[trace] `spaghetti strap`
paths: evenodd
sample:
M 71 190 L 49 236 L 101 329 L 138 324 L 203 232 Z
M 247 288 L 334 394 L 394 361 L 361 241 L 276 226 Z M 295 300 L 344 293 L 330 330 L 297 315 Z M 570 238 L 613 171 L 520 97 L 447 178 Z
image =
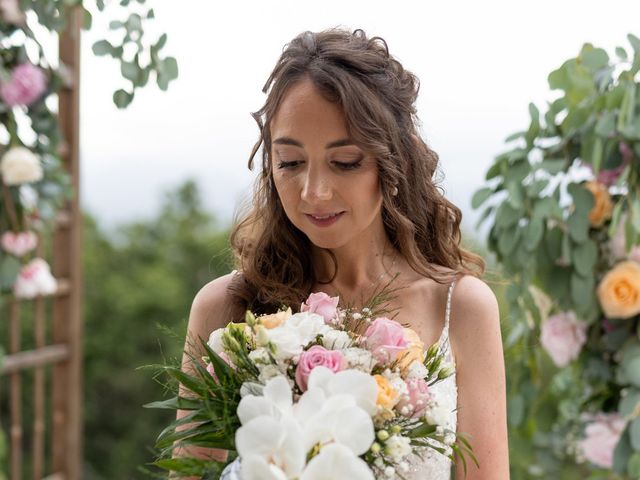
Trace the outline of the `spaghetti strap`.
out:
M 448 349 L 449 333 L 450 316 L 451 306 L 451 302 L 452 294 L 455 283 L 455 281 L 452 281 L 448 288 L 447 301 L 446 305 L 445 318 L 445 322 L 443 330 L 439 342 L 441 346 L 443 346 L 446 351 Z

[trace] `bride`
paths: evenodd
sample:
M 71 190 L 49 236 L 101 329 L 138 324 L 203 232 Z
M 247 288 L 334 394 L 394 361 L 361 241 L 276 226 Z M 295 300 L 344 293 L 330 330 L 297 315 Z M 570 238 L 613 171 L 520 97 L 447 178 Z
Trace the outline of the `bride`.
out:
M 456 373 L 436 386 L 437 399 L 448 408 L 448 426 L 469 436 L 479 467 L 470 462 L 467 476 L 459 466 L 452 477 L 450 460 L 435 451 L 411 462 L 411 472 L 405 478 L 430 479 L 504 480 L 509 478 L 504 365 L 498 308 L 494 294 L 480 278 L 485 266 L 481 258 L 460 248 L 460 210 L 447 200 L 434 180 L 439 157 L 420 139 L 415 104 L 420 81 L 389 54 L 386 42 L 378 37 L 370 38 L 361 30 L 332 29 L 316 33 L 304 32 L 288 43 L 263 89 L 268 99 L 261 110 L 253 114 L 261 133 L 249 160 L 249 169 L 261 147 L 262 164 L 253 197 L 253 205 L 235 225 L 230 239 L 239 270 L 209 282 L 195 297 L 189 319 L 188 338 L 204 337 L 230 320 L 242 321 L 246 308 L 258 313 L 275 311 L 283 303 L 296 306 L 312 292 L 324 292 L 358 308 L 378 287 L 397 275 L 394 285 L 401 287 L 390 306 L 398 313 L 394 319 L 417 331 L 426 346 L 439 341 Z M 188 454 L 223 459 L 225 451 L 191 449 Z

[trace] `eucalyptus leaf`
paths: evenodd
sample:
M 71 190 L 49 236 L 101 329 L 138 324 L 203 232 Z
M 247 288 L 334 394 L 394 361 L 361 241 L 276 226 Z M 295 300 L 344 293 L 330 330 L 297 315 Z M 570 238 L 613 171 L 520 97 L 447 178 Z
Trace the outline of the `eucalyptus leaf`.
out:
M 532 251 L 537 248 L 543 236 L 544 232 L 544 223 L 542 219 L 533 217 L 529 223 L 526 228 L 525 235 L 525 247 L 528 251 Z
M 490 198 L 493 193 L 493 188 L 485 187 L 475 192 L 472 198 L 471 203 L 473 209 L 477 209 L 481 205 L 488 199 Z
M 127 92 L 122 89 L 120 89 L 115 92 L 114 91 L 113 100 L 115 104 L 118 108 L 126 108 L 131 102 L 135 94 Z
M 589 225 L 590 227 L 588 216 L 580 211 L 576 211 L 571 214 L 567 222 L 571 239 L 577 243 L 581 243 L 586 241 L 588 238 Z
M 571 296 L 578 312 L 585 315 L 591 307 L 593 300 L 594 281 L 593 277 L 583 277 L 574 273 L 571 277 Z
M 565 159 L 552 159 L 544 159 L 540 165 L 540 168 L 548 172 L 552 175 L 555 175 L 559 173 L 564 170 L 566 163 Z
M 595 242 L 591 240 L 587 240 L 586 242 L 576 245 L 572 251 L 572 262 L 577 272 L 584 277 L 592 276 L 594 267 L 598 258 L 598 248 Z
M 628 57 L 627 53 L 624 48 L 620 47 L 616 47 L 615 50 L 616 55 L 622 60 L 625 61 L 629 58 Z
M 608 111 L 603 113 L 597 121 L 595 131 L 597 135 L 607 138 L 615 131 L 616 125 L 616 112 L 612 111 Z
M 628 428 L 623 433 L 614 450 L 613 461 L 613 469 L 616 473 L 621 474 L 625 474 L 629 457 L 633 454 L 633 450 L 631 446 L 629 437 Z
M 20 270 L 21 266 L 21 262 L 16 258 L 12 256 L 6 254 L 1 256 L 0 257 L 0 289 L 6 289 L 11 288 Z
M 99 56 L 108 55 L 112 55 L 115 50 L 113 45 L 109 41 L 105 40 L 101 40 L 96 42 L 92 46 L 92 50 L 95 55 Z
M 636 452 L 640 452 L 640 418 L 635 418 L 630 422 L 629 427 L 630 442 L 632 447 Z

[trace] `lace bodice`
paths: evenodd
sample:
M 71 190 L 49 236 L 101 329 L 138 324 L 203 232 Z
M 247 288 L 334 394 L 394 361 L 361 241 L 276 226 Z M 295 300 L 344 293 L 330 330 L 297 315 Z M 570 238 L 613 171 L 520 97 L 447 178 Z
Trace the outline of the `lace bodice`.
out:
M 433 386 L 432 390 L 436 401 L 443 405 L 449 413 L 446 419 L 445 428 L 455 432 L 457 425 L 457 388 L 455 368 L 455 358 L 453 354 L 449 338 L 449 321 L 452 293 L 455 282 L 449 285 L 445 317 L 445 324 L 439 340 L 440 347 L 445 354 L 445 358 L 454 368 L 454 374 Z M 426 448 L 422 458 L 416 455 L 412 455 L 409 462 L 409 472 L 402 476 L 408 480 L 451 480 L 451 462 L 447 457 L 432 449 Z

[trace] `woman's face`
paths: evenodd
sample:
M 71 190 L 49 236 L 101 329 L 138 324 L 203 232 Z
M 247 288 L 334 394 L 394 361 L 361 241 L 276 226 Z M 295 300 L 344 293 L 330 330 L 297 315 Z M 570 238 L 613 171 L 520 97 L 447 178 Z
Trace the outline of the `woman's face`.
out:
M 288 218 L 299 229 L 318 247 L 335 249 L 347 244 L 354 238 L 365 239 L 367 230 L 374 234 L 374 229 L 382 229 L 381 210 L 382 201 L 376 160 L 352 142 L 348 134 L 346 122 L 340 106 L 325 99 L 307 78 L 289 88 L 271 124 L 271 168 L 276 189 Z

